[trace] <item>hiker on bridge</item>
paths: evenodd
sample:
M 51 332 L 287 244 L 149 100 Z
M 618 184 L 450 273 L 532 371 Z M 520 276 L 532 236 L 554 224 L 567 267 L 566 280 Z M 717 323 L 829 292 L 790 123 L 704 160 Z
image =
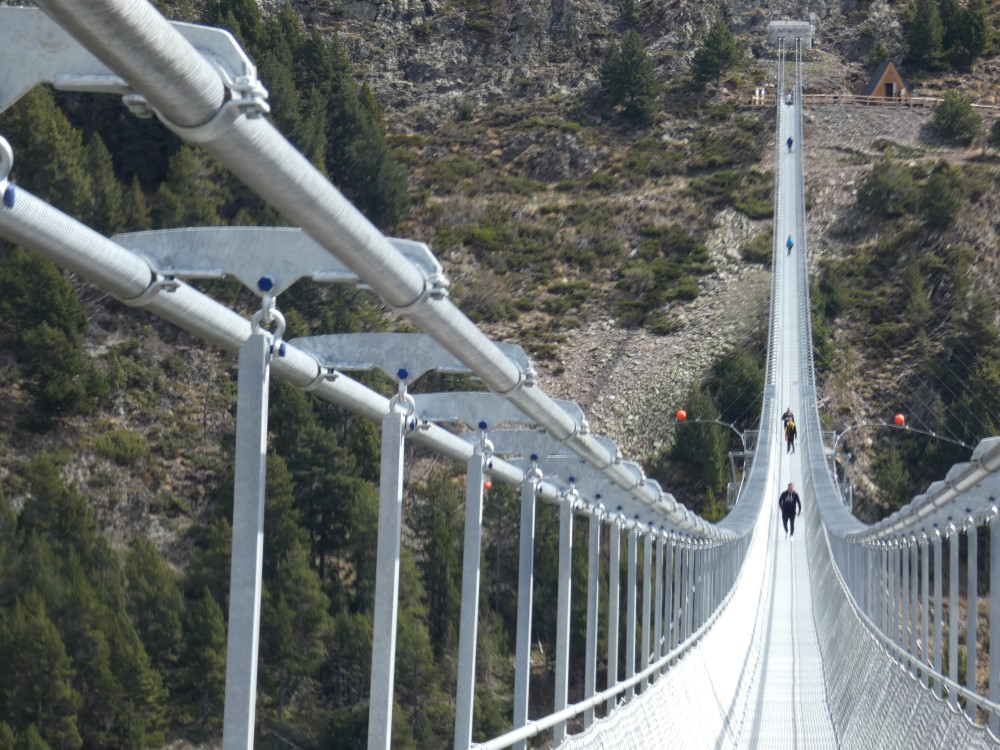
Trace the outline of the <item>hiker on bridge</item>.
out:
M 787 428 L 788 421 L 794 422 L 794 417 L 789 405 L 784 413 L 781 418 L 783 426 L 783 430 Z
M 795 491 L 793 483 L 790 482 L 786 491 L 779 496 L 779 507 L 782 513 L 782 521 L 785 532 L 786 539 L 793 539 L 794 533 L 794 524 L 796 513 L 801 516 L 801 504 L 799 496 Z
M 793 144 L 793 137 L 789 136 L 786 142 L 788 147 L 788 151 L 791 152 Z
M 786 452 L 787 453 L 795 452 L 794 442 L 797 436 L 797 428 L 793 419 L 789 419 L 785 424 Z
M 794 243 L 793 239 L 791 235 L 789 235 L 786 241 L 786 245 L 788 252 L 789 255 L 794 245 Z

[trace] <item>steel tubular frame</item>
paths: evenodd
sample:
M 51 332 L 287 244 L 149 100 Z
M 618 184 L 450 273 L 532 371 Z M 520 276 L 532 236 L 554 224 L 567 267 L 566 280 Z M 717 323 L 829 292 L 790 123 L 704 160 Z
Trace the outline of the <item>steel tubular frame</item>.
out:
M 595 468 L 606 472 L 609 479 L 665 519 L 699 537 L 734 539 L 740 534 L 710 525 L 649 484 L 637 485 L 609 452 L 537 387 L 531 387 L 511 361 L 409 263 L 363 215 L 264 118 L 252 118 L 224 105 L 225 89 L 216 70 L 148 4 L 134 0 L 41 0 L 39 7 L 136 91 L 145 97 L 161 120 L 185 140 L 196 142 L 226 165 L 272 205 L 365 280 L 394 309 L 403 313 L 466 365 L 494 391 L 503 394 L 551 434 Z
M 600 701 L 612 712 L 622 688 L 630 700 L 637 684 L 643 689 L 707 626 L 736 579 L 750 526 L 707 524 L 651 483 L 640 482 L 579 422 L 567 414 L 448 301 L 442 286 L 424 276 L 265 120 L 228 105 L 229 82 L 147 4 L 136 0 L 38 0 L 42 9 L 144 98 L 160 119 L 184 140 L 200 144 L 374 288 L 390 307 L 405 315 L 475 373 L 652 514 L 676 530 L 667 532 L 636 523 L 628 532 L 626 679 L 617 682 L 621 517 L 610 521 L 608 691 L 596 694 L 596 641 L 601 513 L 591 514 L 585 708 L 567 706 L 573 516 L 576 499 L 559 495 L 560 488 L 498 459 L 489 468 L 495 479 L 523 487 L 514 719 L 517 748 L 532 734 L 527 726 L 535 501 L 539 497 L 560 503 L 559 584 L 555 713 L 536 725 L 552 727 L 557 746 L 565 735 L 567 719 L 583 711 L 588 726 Z M 471 744 L 484 460 L 461 438 L 431 424 L 412 434 L 406 413 L 341 373 L 326 372 L 313 357 L 290 346 L 285 356 L 272 359 L 248 321 L 180 282 L 164 284 L 147 262 L 18 189 L 16 205 L 0 211 L 0 233 L 77 273 L 121 299 L 143 307 L 227 350 L 241 352 L 239 409 L 246 431 L 238 429 L 236 494 L 258 503 L 234 512 L 233 599 L 227 675 L 225 748 L 250 747 L 252 738 L 263 501 L 263 454 L 254 446 L 266 432 L 266 383 L 270 374 L 383 423 L 383 444 L 369 747 L 389 747 L 401 517 L 403 444 L 409 437 L 468 465 L 467 509 L 455 740 L 456 749 Z M 960 532 L 968 536 L 967 656 L 974 665 L 977 651 L 977 524 L 990 523 L 990 701 L 995 707 L 1000 694 L 1000 544 L 994 499 L 970 512 L 962 530 L 949 525 L 949 678 L 942 679 L 942 539 L 935 522 L 963 496 L 1000 469 L 1000 438 L 981 442 L 969 464 L 954 467 L 948 480 L 871 529 L 824 508 L 832 538 L 849 545 L 834 551 L 862 608 L 888 635 L 902 661 L 920 652 L 920 664 L 929 665 L 929 545 L 934 547 L 934 669 L 916 669 L 925 683 L 932 677 L 939 697 L 946 683 L 954 706 L 962 694 L 974 714 L 975 670 L 969 670 L 964 689 L 958 686 L 958 584 Z M 637 540 L 644 537 L 640 670 L 636 675 Z M 804 384 L 814 390 L 807 295 L 802 336 Z M 802 108 L 801 50 L 796 41 L 795 106 Z M 804 206 L 800 205 L 800 252 L 806 253 Z M 766 384 L 773 385 L 776 365 L 769 356 Z M 997 714 L 990 706 L 990 727 L 997 733 Z M 794 122 L 801 150 L 802 116 Z M 930 544 L 921 525 L 934 526 Z M 655 575 L 652 567 L 654 534 L 657 544 Z M 804 195 L 804 175 L 799 169 L 799 189 Z

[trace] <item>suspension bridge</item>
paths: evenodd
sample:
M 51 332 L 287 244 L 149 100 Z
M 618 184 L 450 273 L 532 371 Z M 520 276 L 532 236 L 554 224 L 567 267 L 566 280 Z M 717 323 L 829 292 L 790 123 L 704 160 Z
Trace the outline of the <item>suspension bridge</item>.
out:
M 383 432 L 368 747 L 390 748 L 399 576 L 404 445 L 411 440 L 466 466 L 467 486 L 454 748 L 524 748 L 535 737 L 565 748 L 730 747 L 993 747 L 1000 732 L 1000 591 L 1000 531 L 997 498 L 1000 438 L 990 438 L 912 502 L 877 525 L 866 526 L 849 514 L 832 474 L 835 451 L 823 443 L 813 366 L 805 220 L 800 39 L 778 37 L 778 91 L 794 88 L 791 105 L 776 100 L 774 249 L 768 356 L 758 442 L 735 507 L 715 525 L 690 512 L 603 437 L 593 434 L 580 407 L 545 395 L 530 361 L 518 347 L 492 342 L 449 301 L 447 279 L 429 247 L 383 236 L 265 119 L 269 104 L 252 62 L 226 31 L 167 21 L 141 0 L 39 0 L 37 8 L 0 8 L 0 112 L 39 83 L 62 90 L 119 95 L 138 114 L 156 117 L 180 138 L 202 146 L 284 215 L 296 229 L 195 228 L 105 237 L 7 180 L 16 154 L 0 138 L 0 235 L 51 260 L 131 306 L 142 308 L 239 357 L 235 497 L 223 744 L 227 750 L 253 747 L 260 606 L 268 382 L 272 376 L 379 422 Z M 519 487 L 521 504 L 514 703 L 509 732 L 477 744 L 472 742 L 484 479 Z M 421 331 L 417 334 L 328 335 L 286 341 L 277 297 L 300 277 L 333 283 L 364 283 Z M 528 716 L 536 505 L 554 503 L 560 512 L 554 711 L 546 716 Z M 570 653 L 573 523 L 589 524 L 585 652 Z M 234 275 L 261 298 L 261 310 L 249 320 L 190 286 L 186 279 Z M 407 386 L 428 371 L 472 373 L 492 392 L 412 395 Z M 804 499 L 798 534 L 787 540 L 779 530 L 776 499 L 790 482 Z M 392 399 L 365 387 L 349 373 L 373 368 L 385 371 L 399 388 Z M 797 416 L 800 440 L 794 455 L 783 451 L 779 414 L 788 405 Z M 980 568 L 990 571 L 985 632 L 977 624 Z M 570 663 L 584 666 L 583 699 L 569 703 Z M 600 597 L 607 598 L 607 654 L 597 653 Z M 600 661 L 612 666 L 598 685 Z M 965 611 L 958 601 L 964 572 Z

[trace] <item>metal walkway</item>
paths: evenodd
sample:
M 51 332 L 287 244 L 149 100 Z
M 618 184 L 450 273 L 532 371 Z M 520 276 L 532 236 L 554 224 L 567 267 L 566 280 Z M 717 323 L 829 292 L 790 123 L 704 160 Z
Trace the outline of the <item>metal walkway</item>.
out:
M 787 540 L 776 504 L 777 495 L 792 482 L 805 502 L 803 513 L 816 513 L 802 493 L 803 473 L 798 454 L 786 452 L 779 430 L 776 449 L 772 456 L 777 463 L 773 493 L 762 505 L 768 531 L 768 553 L 771 579 L 766 602 L 765 644 L 749 700 L 752 719 L 744 722 L 739 748 L 837 747 L 827 697 L 813 611 L 813 599 L 806 548 L 809 542 L 800 516 L 796 535 Z M 780 304 L 777 342 L 780 349 L 777 388 L 778 412 L 789 406 L 796 415 L 804 414 L 800 388 L 799 318 L 802 298 L 800 264 L 805 263 L 801 239 L 805 228 L 799 225 L 803 196 L 797 188 L 801 161 L 801 141 L 795 117 L 802 110 L 797 106 L 779 106 L 777 143 L 784 143 L 789 136 L 794 138 L 793 150 L 778 147 L 778 199 L 775 212 L 775 236 L 782 246 L 786 237 L 792 237 L 798 248 L 779 255 Z

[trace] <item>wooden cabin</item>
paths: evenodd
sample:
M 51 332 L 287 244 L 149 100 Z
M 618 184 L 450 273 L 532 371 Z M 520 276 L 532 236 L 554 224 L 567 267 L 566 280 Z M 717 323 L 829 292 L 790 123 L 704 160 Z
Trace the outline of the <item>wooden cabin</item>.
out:
M 878 66 L 861 95 L 865 97 L 878 97 L 888 99 L 908 100 L 910 96 L 893 62 L 885 61 Z

